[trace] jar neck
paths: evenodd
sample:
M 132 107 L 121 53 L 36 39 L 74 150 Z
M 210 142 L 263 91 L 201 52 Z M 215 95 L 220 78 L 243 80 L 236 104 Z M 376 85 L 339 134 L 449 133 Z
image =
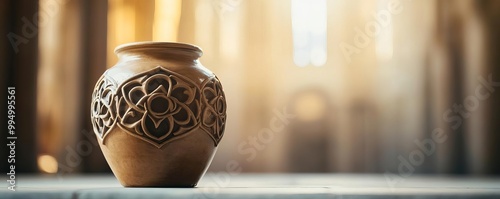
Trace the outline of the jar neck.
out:
M 116 48 L 115 51 L 120 60 L 125 60 L 139 58 L 168 59 L 173 60 L 171 59 L 186 61 L 194 61 L 202 56 L 202 50 L 198 47 L 193 45 L 181 43 L 167 42 L 137 42 L 133 43 L 121 45 Z

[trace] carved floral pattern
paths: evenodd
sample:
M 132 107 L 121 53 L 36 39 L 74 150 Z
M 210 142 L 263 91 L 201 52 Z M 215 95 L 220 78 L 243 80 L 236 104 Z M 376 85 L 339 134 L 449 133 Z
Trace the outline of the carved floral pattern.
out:
M 217 78 L 212 78 L 207 81 L 202 87 L 202 98 L 203 102 L 206 106 L 203 107 L 202 118 L 202 123 L 201 128 L 205 130 L 212 137 L 217 144 L 222 137 L 225 128 L 226 114 L 226 105 L 225 98 L 221 84 Z
M 104 137 L 104 133 L 108 132 L 115 124 L 116 120 L 116 108 L 113 102 L 114 95 L 117 85 L 113 80 L 109 78 L 104 74 L 98 81 L 95 88 L 92 96 L 91 109 L 91 118 L 94 130 L 100 137 Z
M 214 76 L 207 79 L 200 89 L 197 84 L 188 78 L 159 66 L 151 70 L 137 75 L 129 79 L 118 86 L 111 81 L 104 75 L 98 82 L 94 91 L 92 106 L 92 122 L 96 133 L 104 140 L 107 134 L 115 124 L 131 135 L 154 145 L 159 148 L 169 142 L 187 135 L 196 128 L 201 128 L 213 139 L 216 146 L 222 137 L 225 125 L 226 115 L 226 105 L 223 91 L 219 80 Z

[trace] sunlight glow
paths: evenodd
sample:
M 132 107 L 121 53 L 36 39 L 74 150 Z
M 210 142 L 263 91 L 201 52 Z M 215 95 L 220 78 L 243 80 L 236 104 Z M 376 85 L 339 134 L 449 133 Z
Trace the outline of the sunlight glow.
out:
M 40 170 L 46 173 L 57 173 L 58 169 L 58 163 L 56 159 L 52 156 L 48 155 L 42 155 L 38 157 L 38 165 Z
M 297 66 L 304 67 L 310 64 L 317 66 L 321 66 L 325 64 L 327 60 L 327 0 L 292 0 L 291 10 L 293 42 L 294 50 L 294 61 Z
M 177 41 L 177 36 L 179 25 L 181 13 L 182 0 L 155 0 L 154 26 L 153 27 L 153 41 Z

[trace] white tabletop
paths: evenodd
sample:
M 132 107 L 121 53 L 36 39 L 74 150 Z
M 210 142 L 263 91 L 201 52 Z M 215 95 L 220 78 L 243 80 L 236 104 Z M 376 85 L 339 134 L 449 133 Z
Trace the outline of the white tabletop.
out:
M 383 175 L 357 174 L 244 174 L 208 173 L 200 182 L 197 188 L 123 188 L 112 175 L 62 176 L 18 176 L 16 191 L 12 192 L 5 187 L 0 193 L 0 198 L 66 198 L 70 199 L 91 198 L 115 198 L 119 199 L 136 198 L 196 198 L 200 199 L 223 198 L 317 198 L 340 198 L 344 199 L 359 198 L 393 198 L 397 197 L 412 198 L 500 198 L 500 178 L 417 176 L 406 178 L 401 182 L 391 185 Z

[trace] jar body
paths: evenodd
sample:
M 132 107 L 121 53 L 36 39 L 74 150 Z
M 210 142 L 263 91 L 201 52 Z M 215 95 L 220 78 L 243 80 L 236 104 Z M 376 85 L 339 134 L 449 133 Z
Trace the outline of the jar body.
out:
M 224 132 L 226 117 L 226 103 L 221 84 L 215 75 L 197 61 L 202 52 L 199 48 L 186 44 L 149 42 L 147 43 L 135 43 L 119 47 L 115 50 L 120 58 L 118 63 L 104 73 L 97 83 L 92 97 L 91 116 L 93 127 L 103 153 L 113 172 L 123 186 L 130 187 L 142 187 L 146 186 L 161 187 L 194 187 L 208 168 Z

